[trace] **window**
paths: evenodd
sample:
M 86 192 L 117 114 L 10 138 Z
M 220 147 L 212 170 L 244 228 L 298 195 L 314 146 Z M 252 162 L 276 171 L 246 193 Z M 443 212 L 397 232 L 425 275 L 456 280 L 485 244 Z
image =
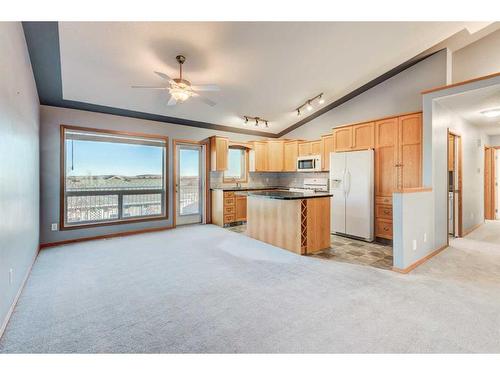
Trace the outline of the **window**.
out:
M 67 228 L 142 220 L 167 219 L 166 194 L 166 160 L 168 139 L 164 137 L 146 136 L 124 133 L 62 126 L 62 166 L 61 213 L 61 229 Z
M 247 154 L 246 149 L 238 147 L 233 147 L 228 148 L 228 169 L 224 173 L 224 180 L 227 182 L 247 182 Z

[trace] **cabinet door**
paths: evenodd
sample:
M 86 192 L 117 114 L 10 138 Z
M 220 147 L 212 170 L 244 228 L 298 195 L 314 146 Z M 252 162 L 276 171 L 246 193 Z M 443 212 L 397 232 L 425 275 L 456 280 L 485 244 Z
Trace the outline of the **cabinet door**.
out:
M 325 171 L 329 171 L 330 161 L 330 153 L 334 151 L 334 139 L 333 134 L 330 135 L 322 136 L 321 142 L 322 170 Z
M 255 161 L 255 170 L 256 172 L 263 171 L 267 171 L 267 164 L 268 158 L 267 147 L 267 143 L 265 142 L 255 142 L 254 145 L 254 149 L 255 155 L 254 153 Z
M 319 141 L 315 141 L 311 142 L 311 155 L 321 155 L 321 140 L 317 140 Z
M 422 115 L 420 113 L 398 117 L 398 168 L 399 172 L 398 181 L 398 188 L 412 188 L 421 186 L 422 164 Z
M 398 118 L 392 118 L 375 122 L 375 194 L 378 196 L 391 196 L 396 187 L 397 142 L 398 140 L 397 132 L 398 128 Z
M 229 139 L 222 137 L 215 136 L 210 138 L 211 156 L 211 171 L 225 171 L 228 167 L 228 155 Z
M 352 126 L 352 137 L 353 141 L 352 148 L 354 150 L 365 150 L 374 147 L 374 122 L 369 122 L 371 123 L 366 123 Z
M 246 221 L 247 211 L 247 197 L 243 196 L 238 196 L 236 197 L 235 210 L 235 221 Z
M 267 144 L 267 154 L 268 158 L 267 165 L 267 170 L 274 172 L 279 172 L 283 171 L 284 167 L 284 141 L 269 141 Z
M 453 135 L 449 134 L 448 137 L 448 171 L 453 171 L 454 169 L 454 139 Z
M 350 126 L 334 130 L 334 149 L 336 152 L 343 151 L 347 151 L 351 150 L 352 144 L 352 127 Z
M 305 156 L 312 155 L 312 147 L 311 142 L 303 142 L 298 144 L 298 155 L 301 156 Z
M 284 145 L 284 171 L 289 171 L 291 172 L 296 171 L 297 164 L 298 148 L 298 142 L 294 141 L 296 142 L 286 142 Z

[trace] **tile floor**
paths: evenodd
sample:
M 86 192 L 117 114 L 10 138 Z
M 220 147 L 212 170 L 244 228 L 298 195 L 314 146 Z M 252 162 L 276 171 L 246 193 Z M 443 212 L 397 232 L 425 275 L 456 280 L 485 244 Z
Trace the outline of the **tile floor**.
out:
M 331 248 L 316 254 L 312 255 L 314 257 L 349 263 L 358 264 L 384 269 L 391 269 L 393 264 L 392 247 L 390 246 L 377 243 L 369 243 L 336 235 L 331 235 Z M 227 229 L 237 233 L 245 233 L 246 229 L 246 224 L 225 227 Z

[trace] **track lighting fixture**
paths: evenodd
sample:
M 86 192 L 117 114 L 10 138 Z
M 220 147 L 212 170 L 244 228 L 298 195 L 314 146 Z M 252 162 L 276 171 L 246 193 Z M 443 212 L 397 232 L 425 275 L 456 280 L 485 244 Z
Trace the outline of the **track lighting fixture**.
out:
M 265 119 L 259 117 L 247 116 L 243 116 L 245 123 L 248 123 L 249 120 L 251 120 L 255 121 L 255 126 L 257 126 L 258 127 L 261 123 L 265 125 L 266 128 L 270 127 L 269 126 L 269 121 Z
M 317 100 L 319 105 L 323 105 L 325 102 L 322 92 L 314 97 L 305 101 L 302 105 L 296 108 L 297 114 L 299 117 L 302 113 L 301 111 L 304 107 L 308 110 L 306 111 L 311 111 L 314 109 L 313 105 L 316 100 Z

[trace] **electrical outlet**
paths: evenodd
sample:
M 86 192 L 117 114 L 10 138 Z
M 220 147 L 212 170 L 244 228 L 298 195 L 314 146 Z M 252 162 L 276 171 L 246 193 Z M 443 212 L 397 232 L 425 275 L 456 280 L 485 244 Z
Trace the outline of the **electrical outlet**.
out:
M 415 251 L 417 248 L 417 242 L 414 238 L 412 245 L 413 250 Z
M 9 270 L 9 285 L 12 285 L 13 281 L 13 273 L 14 271 L 11 267 Z
M 427 233 L 424 233 L 423 240 L 425 242 L 427 242 Z
M 51 231 L 57 231 L 58 229 L 58 224 L 56 223 L 52 223 L 51 226 Z

